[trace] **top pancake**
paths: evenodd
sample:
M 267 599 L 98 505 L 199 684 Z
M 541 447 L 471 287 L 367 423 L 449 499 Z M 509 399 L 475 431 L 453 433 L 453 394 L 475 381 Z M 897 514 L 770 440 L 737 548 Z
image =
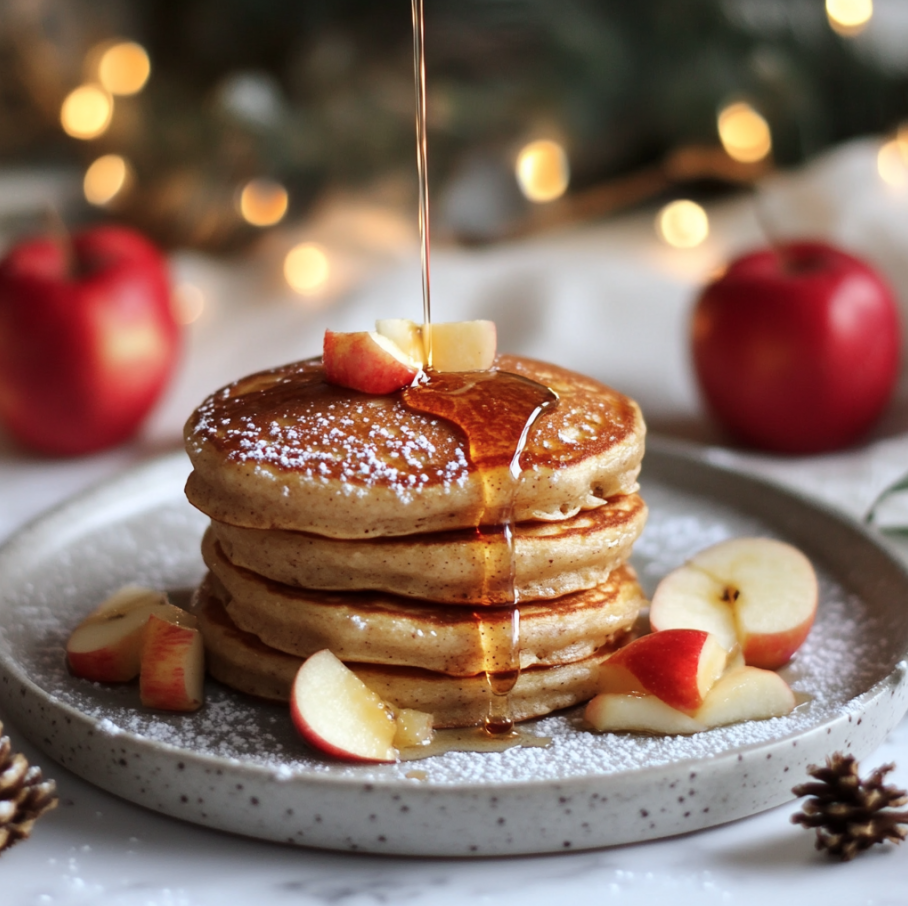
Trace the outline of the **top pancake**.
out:
M 500 356 L 496 367 L 551 387 L 559 396 L 558 404 L 542 412 L 528 430 L 516 490 L 507 461 L 490 464 L 481 475 L 471 460 L 468 441 L 460 428 L 446 420 L 413 411 L 404 404 L 402 392 L 371 396 L 327 383 L 318 358 L 247 376 L 211 395 L 186 422 L 185 442 L 194 469 L 185 489 L 190 501 L 212 518 L 233 525 L 264 529 L 291 529 L 340 538 L 405 535 L 511 521 L 560 520 L 601 505 L 610 497 L 636 491 L 646 429 L 636 403 L 598 382 L 556 366 L 513 356 Z

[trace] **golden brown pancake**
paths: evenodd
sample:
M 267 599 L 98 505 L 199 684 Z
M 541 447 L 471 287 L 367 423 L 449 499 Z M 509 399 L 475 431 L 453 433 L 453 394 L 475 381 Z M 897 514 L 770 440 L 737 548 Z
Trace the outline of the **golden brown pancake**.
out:
M 254 573 L 229 564 L 210 535 L 203 542 L 203 556 L 216 581 L 211 584 L 236 626 L 259 637 L 267 646 L 304 658 L 326 647 L 343 661 L 418 667 L 457 676 L 468 676 L 483 672 L 487 660 L 480 627 L 472 609 L 415 602 L 377 592 L 323 592 L 293 588 L 266 580 Z M 631 568 L 619 567 L 602 585 L 546 602 L 519 605 L 520 667 L 561 664 L 585 658 L 601 647 L 624 636 L 632 627 L 645 600 Z M 510 623 L 510 608 L 485 608 L 481 619 L 493 633 L 495 624 Z
M 275 701 L 288 701 L 293 680 L 302 662 L 301 658 L 269 648 L 254 635 L 238 630 L 206 583 L 199 591 L 197 613 L 206 648 L 206 662 L 213 677 L 239 691 Z M 400 708 L 412 708 L 431 713 L 435 728 L 472 726 L 482 723 L 488 711 L 488 687 L 484 676 L 452 677 L 415 668 L 371 665 L 346 663 L 367 686 L 388 702 Z M 611 655 L 612 649 L 607 647 L 586 658 L 561 666 L 531 668 L 523 671 L 510 697 L 512 718 L 519 721 L 542 715 L 589 699 L 598 692 L 599 666 Z
M 211 530 L 229 562 L 281 583 L 304 588 L 337 591 L 372 590 L 442 603 L 463 604 L 507 604 L 512 598 L 511 588 L 490 580 L 490 576 L 510 572 L 509 554 L 501 534 L 466 530 L 363 540 L 342 540 L 287 530 L 255 530 L 212 521 Z M 515 526 L 513 535 L 514 591 L 519 601 L 554 598 L 601 584 L 614 569 L 626 560 L 645 523 L 646 507 L 638 495 L 632 494 L 614 498 L 595 510 L 588 510 L 562 522 L 529 522 Z
M 467 441 L 456 424 L 410 410 L 403 402 L 403 390 L 387 395 L 366 395 L 326 383 L 319 359 L 296 363 L 246 377 L 212 394 L 194 413 L 185 427 L 186 447 L 194 468 L 186 486 L 188 500 L 217 521 L 257 529 L 288 529 L 339 538 L 367 538 L 471 528 L 479 524 L 568 519 L 583 510 L 602 506 L 610 497 L 635 492 L 646 430 L 635 402 L 594 380 L 555 366 L 514 356 L 501 356 L 497 368 L 546 385 L 559 394 L 558 404 L 540 414 L 528 431 L 515 492 L 508 461 L 493 462 L 481 477 L 470 459 Z

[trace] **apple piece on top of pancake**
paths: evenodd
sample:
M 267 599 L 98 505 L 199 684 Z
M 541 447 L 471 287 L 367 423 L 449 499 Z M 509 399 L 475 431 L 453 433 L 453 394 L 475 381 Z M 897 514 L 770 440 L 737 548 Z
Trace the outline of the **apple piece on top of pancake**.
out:
M 376 331 L 394 342 L 410 356 L 425 365 L 427 351 L 431 356 L 430 367 L 436 372 L 458 372 L 485 371 L 493 368 L 497 350 L 497 329 L 495 323 L 489 320 L 478 320 L 434 323 L 422 326 L 405 319 L 381 319 L 376 322 Z
M 336 385 L 370 394 L 388 394 L 409 385 L 421 373 L 421 361 L 412 359 L 393 341 L 375 331 L 337 332 L 326 330 L 323 345 L 323 363 L 327 380 Z

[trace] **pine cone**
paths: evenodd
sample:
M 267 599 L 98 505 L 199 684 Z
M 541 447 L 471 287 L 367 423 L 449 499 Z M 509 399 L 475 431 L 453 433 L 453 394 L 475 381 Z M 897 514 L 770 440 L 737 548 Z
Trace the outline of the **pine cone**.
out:
M 43 814 L 57 806 L 57 800 L 54 780 L 43 781 L 40 768 L 30 767 L 25 757 L 19 753 L 13 753 L 9 737 L 0 736 L 0 853 L 20 840 L 29 838 L 34 822 Z M 0 735 L 3 728 L 0 722 Z
M 873 771 L 866 780 L 860 780 L 857 763 L 853 757 L 835 753 L 827 759 L 825 767 L 810 765 L 807 772 L 819 782 L 799 784 L 791 791 L 797 796 L 810 796 L 801 811 L 792 816 L 792 822 L 817 830 L 816 848 L 845 862 L 874 845 L 888 840 L 897 844 L 908 836 L 908 812 L 884 811 L 907 803 L 908 795 L 905 791 L 883 784 L 883 779 L 893 768 L 894 764 L 887 764 Z

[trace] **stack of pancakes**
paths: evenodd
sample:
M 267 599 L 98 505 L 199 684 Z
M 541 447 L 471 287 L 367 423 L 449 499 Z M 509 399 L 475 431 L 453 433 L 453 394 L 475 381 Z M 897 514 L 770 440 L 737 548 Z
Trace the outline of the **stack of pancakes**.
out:
M 478 524 L 502 522 L 513 514 L 513 590 L 518 603 L 520 676 L 509 698 L 512 718 L 521 720 L 584 701 L 596 693 L 599 665 L 626 639 L 645 600 L 627 560 L 644 523 L 647 509 L 636 493 L 645 429 L 634 402 L 582 375 L 531 360 L 502 355 L 496 367 L 551 387 L 560 400 L 537 417 L 527 433 L 516 484 L 504 465 L 500 475 L 479 472 L 470 460 L 468 439 L 455 424 L 408 409 L 401 394 L 366 395 L 327 383 L 319 360 L 306 361 L 246 377 L 208 397 L 186 424 L 185 443 L 194 468 L 186 487 L 188 499 L 212 519 L 201 548 L 209 572 L 199 592 L 198 609 L 211 675 L 237 689 L 269 699 L 286 700 L 301 660 L 328 647 L 387 702 L 432 713 L 436 728 L 480 724 L 488 712 L 488 639 L 495 636 L 496 622 L 511 621 L 510 584 L 489 576 L 502 568 L 502 534 L 477 529 Z

